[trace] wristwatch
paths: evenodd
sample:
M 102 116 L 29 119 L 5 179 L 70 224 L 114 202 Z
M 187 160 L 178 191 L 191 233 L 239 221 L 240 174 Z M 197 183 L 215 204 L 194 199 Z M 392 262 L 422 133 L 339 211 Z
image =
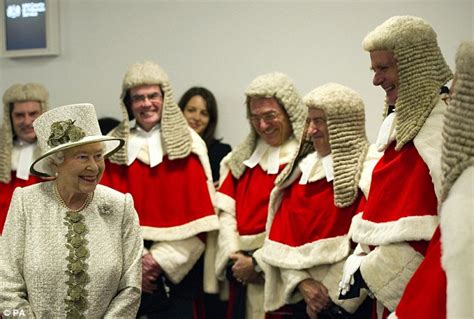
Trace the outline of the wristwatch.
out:
M 263 271 L 261 267 L 259 265 L 254 257 L 252 255 L 252 260 L 253 268 L 256 273 L 261 273 Z

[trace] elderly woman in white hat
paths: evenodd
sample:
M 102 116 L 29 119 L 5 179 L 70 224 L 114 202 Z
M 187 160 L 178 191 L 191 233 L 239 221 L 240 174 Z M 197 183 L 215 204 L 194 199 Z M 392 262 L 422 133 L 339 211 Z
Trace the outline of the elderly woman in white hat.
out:
M 42 155 L 33 162 L 30 172 L 45 177 L 51 177 L 50 181 L 15 190 L 0 244 L 0 313 L 24 315 L 28 317 L 45 318 L 134 318 L 139 305 L 141 290 L 141 267 L 142 241 L 139 234 L 138 220 L 131 195 L 125 195 L 109 188 L 98 184 L 105 168 L 104 158 L 120 148 L 124 142 L 120 139 L 101 135 L 94 108 L 92 104 L 75 104 L 56 108 L 43 114 L 33 124 L 37 135 Z

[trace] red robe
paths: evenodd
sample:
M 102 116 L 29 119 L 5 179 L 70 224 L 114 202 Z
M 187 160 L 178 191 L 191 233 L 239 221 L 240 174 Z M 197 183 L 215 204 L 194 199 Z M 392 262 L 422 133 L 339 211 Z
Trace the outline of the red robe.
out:
M 279 268 L 299 270 L 311 269 L 323 265 L 331 265 L 341 261 L 349 255 L 351 246 L 348 233 L 353 216 L 363 209 L 366 201 L 363 193 L 359 191 L 358 196 L 350 206 L 341 208 L 334 205 L 334 196 L 333 181 L 329 182 L 324 178 L 302 185 L 298 183 L 299 179 L 295 179 L 292 184 L 282 190 L 281 202 L 273 216 L 269 216 L 270 229 L 269 236 L 264 247 L 263 258 L 270 264 Z M 292 314 L 294 310 L 292 305 L 287 305 L 270 314 L 285 312 Z M 331 291 L 330 295 L 337 299 L 338 286 L 326 287 Z M 281 290 L 297 289 L 297 287 L 280 287 L 276 286 L 271 288 Z M 329 274 L 327 278 L 312 278 L 318 281 L 329 279 Z M 274 199 L 278 204 L 278 198 Z M 293 284 L 297 284 L 296 280 Z
M 294 182 L 290 187 L 285 190 L 280 207 L 274 217 L 269 235 L 270 240 L 292 247 L 297 247 L 310 243 L 314 243 L 347 234 L 349 229 L 352 218 L 357 212 L 362 211 L 365 203 L 365 197 L 360 193 L 356 200 L 348 207 L 341 208 L 334 206 L 334 197 L 333 182 L 327 182 L 325 178 L 304 185 Z
M 395 141 L 385 151 L 384 155 L 378 162 L 373 171 L 371 188 L 365 208 L 363 213 L 355 217 L 351 226 L 351 236 L 354 241 L 374 248 L 382 244 L 386 245 L 399 242 L 408 242 L 417 252 L 424 255 L 438 222 L 437 215 L 437 199 L 429 169 L 427 165 L 423 160 L 412 142 L 408 142 L 400 151 L 395 151 Z M 385 311 L 384 319 L 389 312 Z M 371 283 L 367 282 L 370 288 Z
M 134 199 L 134 204 L 138 214 L 141 226 L 152 230 L 153 238 L 144 238 L 152 240 L 170 240 L 188 238 L 208 230 L 205 225 L 191 226 L 192 223 L 212 216 L 217 219 L 209 193 L 205 173 L 197 155 L 193 154 L 183 159 L 169 160 L 167 156 L 163 156 L 163 162 L 152 168 L 136 159 L 130 166 L 114 164 L 110 162 L 106 162 L 106 169 L 101 183 L 122 192 L 131 194 Z M 179 238 L 170 238 L 169 230 L 177 230 Z M 179 228 L 185 225 L 191 227 Z
M 274 186 L 274 182 L 278 174 L 268 174 L 262 169 L 260 165 L 257 165 L 253 168 L 247 168 L 239 180 L 233 177 L 230 171 L 222 183 L 218 191 L 223 194 L 231 198 L 235 201 L 235 210 L 237 226 L 237 230 L 240 236 L 251 236 L 263 234 L 265 231 L 270 193 Z M 236 306 L 237 291 L 240 285 L 230 282 L 229 299 L 226 318 L 233 318 Z M 280 171 L 285 166 L 280 165 Z
M 267 216 L 269 199 L 270 193 L 274 186 L 274 182 L 278 174 L 269 175 L 258 165 L 253 168 L 247 168 L 243 174 L 238 180 L 229 172 L 219 189 L 219 193 L 224 194 L 235 200 L 235 206 L 238 235 L 254 235 L 264 233 Z

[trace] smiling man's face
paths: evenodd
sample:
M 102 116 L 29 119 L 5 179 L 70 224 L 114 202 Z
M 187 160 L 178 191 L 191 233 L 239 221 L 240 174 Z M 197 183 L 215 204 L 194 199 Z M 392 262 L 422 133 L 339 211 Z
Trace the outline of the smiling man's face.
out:
M 378 50 L 376 51 L 371 51 L 370 54 L 371 64 L 371 68 L 374 72 L 373 81 L 373 85 L 380 86 L 386 93 L 386 100 L 388 105 L 394 105 L 397 100 L 398 96 L 399 88 L 399 83 L 398 66 L 397 61 L 392 51 L 384 50 Z

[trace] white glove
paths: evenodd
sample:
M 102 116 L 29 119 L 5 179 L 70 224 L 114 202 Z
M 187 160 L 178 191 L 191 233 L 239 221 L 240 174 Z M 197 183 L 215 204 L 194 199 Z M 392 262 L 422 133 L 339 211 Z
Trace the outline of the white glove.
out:
M 342 278 L 339 284 L 339 291 L 341 295 L 345 295 L 350 289 L 350 288 L 354 283 L 354 274 L 359 268 L 363 259 L 365 258 L 365 254 L 359 255 L 361 254 L 351 254 L 347 259 L 344 265 Z

